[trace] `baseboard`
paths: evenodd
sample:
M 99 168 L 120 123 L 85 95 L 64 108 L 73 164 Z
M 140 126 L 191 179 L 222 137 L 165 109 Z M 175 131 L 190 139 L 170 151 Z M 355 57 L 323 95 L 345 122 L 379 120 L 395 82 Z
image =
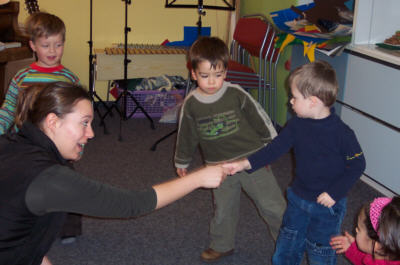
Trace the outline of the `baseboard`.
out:
M 361 177 L 361 180 L 368 185 L 384 195 L 388 197 L 393 197 L 397 195 L 397 194 L 381 184 L 377 182 L 368 176 L 363 174 Z

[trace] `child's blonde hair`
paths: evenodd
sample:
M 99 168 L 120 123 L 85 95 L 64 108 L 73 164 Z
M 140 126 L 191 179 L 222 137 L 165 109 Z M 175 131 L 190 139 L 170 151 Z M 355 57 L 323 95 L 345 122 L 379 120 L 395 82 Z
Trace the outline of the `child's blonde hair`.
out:
M 29 16 L 25 23 L 26 31 L 30 38 L 30 40 L 34 42 L 38 38 L 43 37 L 47 38 L 47 37 L 59 34 L 63 35 L 62 36 L 62 40 L 65 41 L 65 37 L 66 29 L 64 22 L 58 17 L 54 15 L 44 12 L 37 12 Z
M 324 61 L 318 61 L 317 61 L 303 65 L 297 68 L 290 74 L 289 79 L 289 85 L 291 86 L 295 84 L 299 92 L 306 98 L 310 96 L 316 96 L 323 102 L 325 106 L 330 107 L 335 103 L 338 90 L 338 84 L 335 71 L 330 64 Z

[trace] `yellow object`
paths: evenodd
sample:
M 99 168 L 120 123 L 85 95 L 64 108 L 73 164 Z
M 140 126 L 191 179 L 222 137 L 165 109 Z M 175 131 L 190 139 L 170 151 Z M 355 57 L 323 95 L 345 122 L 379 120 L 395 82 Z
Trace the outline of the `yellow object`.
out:
M 316 30 L 320 32 L 319 28 L 315 25 L 313 24 L 311 25 L 306 25 L 305 28 L 305 32 L 313 31 Z
M 316 43 L 303 41 L 304 51 L 304 56 L 307 56 L 310 62 L 316 61 L 315 60 L 315 48 L 316 48 L 318 44 Z M 295 36 L 291 34 L 287 34 L 285 40 L 283 41 L 279 51 L 281 53 L 287 45 L 294 41 L 296 38 Z
M 290 43 L 296 38 L 295 36 L 291 34 L 287 34 L 287 35 L 280 48 L 279 53 L 281 53 L 286 46 Z
M 315 60 L 315 49 L 317 45 L 316 43 L 311 43 L 313 42 L 308 43 L 304 41 L 303 40 L 304 52 L 304 56 L 308 55 L 307 56 L 310 62 L 314 62 Z

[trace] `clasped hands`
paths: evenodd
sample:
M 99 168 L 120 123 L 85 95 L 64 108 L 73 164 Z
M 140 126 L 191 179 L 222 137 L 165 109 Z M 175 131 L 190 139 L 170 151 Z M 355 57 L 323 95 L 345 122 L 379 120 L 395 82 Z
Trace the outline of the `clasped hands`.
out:
M 251 165 L 248 159 L 244 158 L 239 160 L 233 161 L 211 166 L 205 166 L 209 170 L 213 171 L 219 175 L 223 175 L 220 183 L 222 183 L 228 175 L 233 175 L 241 171 L 251 169 Z M 322 192 L 317 198 L 317 203 L 329 208 L 333 206 L 337 202 L 326 192 Z M 187 175 L 187 168 L 177 168 L 177 173 L 179 177 L 183 177 Z
M 228 175 L 232 175 L 244 169 L 250 168 L 245 165 L 250 165 L 247 159 L 243 159 L 245 160 L 240 160 L 229 163 L 224 163 L 212 165 L 208 165 L 200 169 L 194 171 L 189 174 L 186 168 L 177 168 L 176 171 L 178 176 L 182 178 L 183 177 L 191 175 L 193 173 L 199 177 L 201 181 L 200 186 L 207 188 L 215 188 L 219 187 L 221 183 L 225 180 Z

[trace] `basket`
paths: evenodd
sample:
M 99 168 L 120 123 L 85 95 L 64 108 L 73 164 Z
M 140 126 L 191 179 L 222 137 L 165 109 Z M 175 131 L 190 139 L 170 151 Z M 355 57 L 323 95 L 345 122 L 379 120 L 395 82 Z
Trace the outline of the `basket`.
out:
M 128 90 L 128 93 L 131 94 L 144 109 L 150 117 L 156 118 L 162 116 L 165 111 L 172 108 L 180 102 L 183 101 L 185 90 L 183 89 L 178 89 L 174 90 L 166 91 L 150 90 L 136 91 L 132 90 Z M 126 113 L 127 117 L 138 118 L 143 118 L 146 116 L 139 107 L 135 113 L 131 116 L 132 112 L 136 109 L 136 104 L 132 98 L 128 94 L 127 99 L 127 109 Z M 119 88 L 118 93 L 122 93 L 123 89 Z M 120 104 L 123 105 L 123 100 L 119 100 Z

